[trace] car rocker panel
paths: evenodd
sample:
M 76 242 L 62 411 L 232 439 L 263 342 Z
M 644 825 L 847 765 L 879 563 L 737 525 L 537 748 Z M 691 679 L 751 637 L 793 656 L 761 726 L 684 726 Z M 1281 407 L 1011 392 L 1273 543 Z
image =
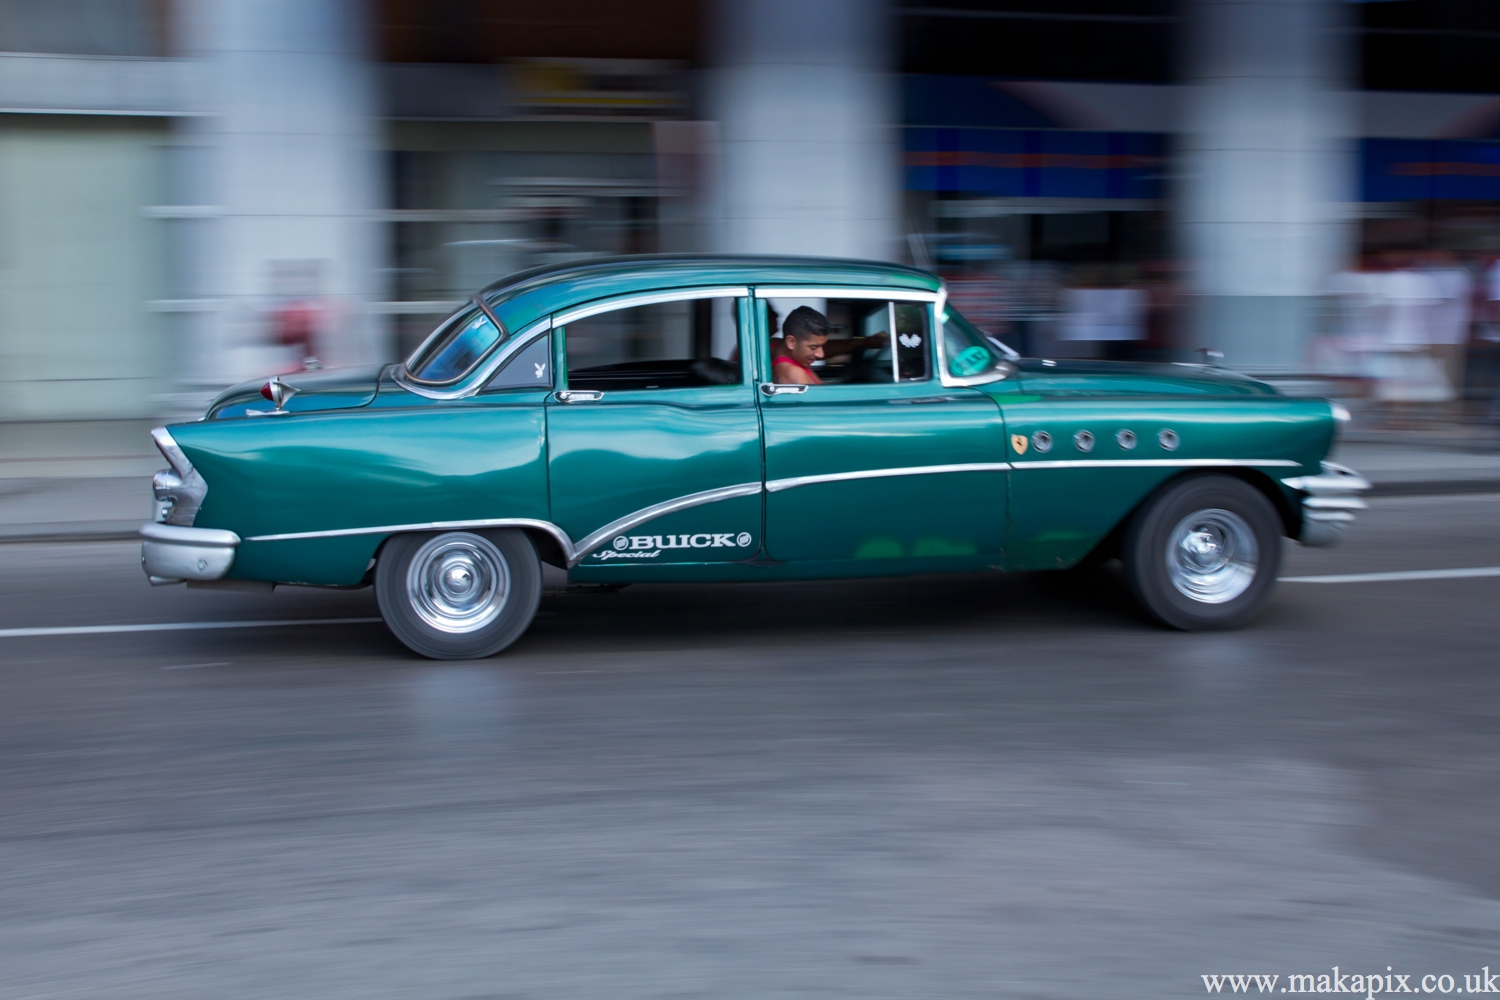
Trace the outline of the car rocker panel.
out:
M 1139 365 L 1021 359 L 948 308 L 941 280 L 917 269 L 863 262 L 786 258 L 634 258 L 526 272 L 479 292 L 402 364 L 295 374 L 226 389 L 201 420 L 152 432 L 169 466 L 153 480 L 157 519 L 143 528 L 142 565 L 153 584 L 375 586 L 387 623 L 411 648 L 429 656 L 488 655 L 523 633 L 539 595 L 538 559 L 565 568 L 574 582 L 808 579 L 940 571 L 1064 569 L 1094 555 L 1120 553 L 1141 602 L 1165 623 L 1187 628 L 1235 625 L 1259 609 L 1275 576 L 1275 535 L 1330 545 L 1348 528 L 1368 482 L 1327 461 L 1340 412 L 1323 401 L 1282 397 L 1263 382 L 1200 365 Z M 772 378 L 770 325 L 809 301 L 836 331 L 862 338 L 856 351 L 830 338 L 809 382 L 782 385 Z M 1148 542 L 1170 553 L 1164 567 L 1130 552 Z

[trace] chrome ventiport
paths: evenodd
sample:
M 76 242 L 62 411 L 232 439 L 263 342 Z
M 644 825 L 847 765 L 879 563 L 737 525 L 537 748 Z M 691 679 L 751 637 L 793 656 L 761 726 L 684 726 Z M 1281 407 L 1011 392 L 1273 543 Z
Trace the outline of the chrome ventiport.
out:
M 1073 437 L 1074 444 L 1077 450 L 1084 453 L 1092 452 L 1095 442 L 1094 435 L 1089 431 L 1085 429 L 1076 432 Z
M 1305 494 L 1302 501 L 1302 528 L 1297 540 L 1311 547 L 1331 546 L 1341 541 L 1349 523 L 1355 519 L 1353 511 L 1365 509 L 1368 505 L 1358 494 L 1371 488 L 1370 482 L 1353 470 L 1324 460 L 1321 475 L 1286 478 L 1282 483 Z

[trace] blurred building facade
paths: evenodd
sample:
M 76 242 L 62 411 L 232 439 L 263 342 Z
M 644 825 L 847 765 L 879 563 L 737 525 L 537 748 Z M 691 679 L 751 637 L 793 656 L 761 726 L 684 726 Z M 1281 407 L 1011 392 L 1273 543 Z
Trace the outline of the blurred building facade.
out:
M 1234 366 L 1272 375 L 1332 368 L 1353 377 L 1391 363 L 1390 337 L 1370 331 L 1412 281 L 1350 281 L 1349 274 L 1422 272 L 1436 310 L 1460 287 L 1437 270 L 1468 274 L 1469 342 L 1500 325 L 1500 279 L 1500 48 L 1500 11 L 1485 2 L 1298 0 L 909 0 L 648 0 L 628 6 L 583 0 L 0 0 L 0 420 L 190 413 L 216 386 L 282 369 L 395 359 L 473 289 L 521 267 L 615 253 L 705 251 L 836 254 L 912 261 L 945 274 L 960 309 L 1030 353 L 1190 360 L 1212 348 Z M 1445 342 L 1429 352 L 1461 384 Z

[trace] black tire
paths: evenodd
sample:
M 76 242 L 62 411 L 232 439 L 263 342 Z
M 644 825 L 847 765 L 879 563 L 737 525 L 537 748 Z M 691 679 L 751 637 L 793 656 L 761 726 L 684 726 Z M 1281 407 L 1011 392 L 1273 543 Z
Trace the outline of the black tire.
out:
M 1126 531 L 1122 551 L 1126 581 L 1133 596 L 1147 611 L 1168 626 L 1189 631 L 1240 627 L 1255 618 L 1269 601 L 1278 574 L 1281 551 L 1282 522 L 1270 501 L 1258 490 L 1242 480 L 1222 474 L 1206 474 L 1183 479 L 1166 487 L 1139 510 Z
M 391 631 L 412 651 L 432 659 L 474 659 L 490 656 L 507 647 L 523 634 L 536 614 L 542 590 L 541 564 L 532 541 L 520 530 L 505 529 L 470 532 L 462 531 L 397 535 L 386 542 L 375 569 L 375 590 L 381 614 Z

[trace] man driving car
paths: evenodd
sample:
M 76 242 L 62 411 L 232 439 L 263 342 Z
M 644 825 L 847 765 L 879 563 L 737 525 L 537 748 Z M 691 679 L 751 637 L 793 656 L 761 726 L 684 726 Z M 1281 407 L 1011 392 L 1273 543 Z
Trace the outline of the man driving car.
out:
M 869 337 L 856 337 L 829 342 L 829 323 L 823 314 L 807 306 L 798 306 L 781 323 L 783 338 L 771 340 L 772 380 L 777 383 L 817 385 L 823 382 L 810 366 L 815 361 L 854 356 L 863 350 L 882 347 L 888 340 L 888 333 L 882 332 Z

